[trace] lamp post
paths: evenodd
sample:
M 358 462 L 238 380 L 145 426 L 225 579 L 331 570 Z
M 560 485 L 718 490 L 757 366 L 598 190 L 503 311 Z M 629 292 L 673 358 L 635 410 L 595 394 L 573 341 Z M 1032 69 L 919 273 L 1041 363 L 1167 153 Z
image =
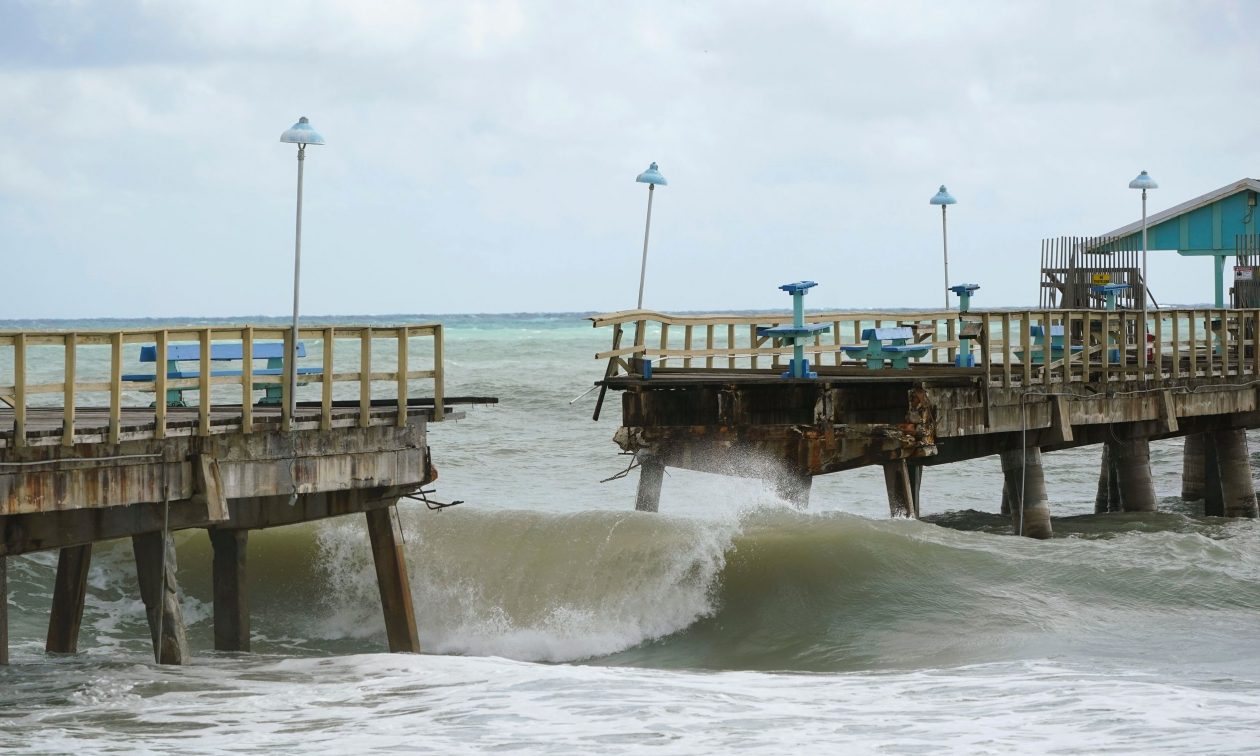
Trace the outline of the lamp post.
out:
M 1146 170 L 1142 170 L 1139 175 L 1128 184 L 1130 189 L 1141 189 L 1142 215 L 1142 312 L 1144 331 L 1147 315 L 1147 285 L 1148 281 L 1147 270 L 1147 190 L 1158 188 L 1158 184 L 1149 175 Z
M 291 352 L 288 361 L 288 410 L 291 423 L 294 416 L 296 404 L 296 379 L 297 371 L 301 236 L 304 152 L 307 145 L 325 145 L 325 139 L 310 126 L 308 118 L 303 116 L 291 127 L 281 134 L 280 142 L 298 144 L 297 161 L 298 161 L 294 266 L 293 305 Z
M 667 185 L 667 181 L 660 173 L 656 162 L 652 162 L 647 170 L 637 176 L 636 182 L 649 184 L 647 214 L 642 258 L 640 282 L 636 309 L 642 309 L 646 265 L 652 206 L 653 193 L 656 185 Z
M 945 185 L 941 185 L 938 191 L 930 200 L 930 205 L 940 205 L 942 213 L 942 233 L 944 264 L 945 290 L 945 308 L 949 308 L 949 286 L 946 211 L 948 205 L 956 204 L 956 200 L 947 190 Z

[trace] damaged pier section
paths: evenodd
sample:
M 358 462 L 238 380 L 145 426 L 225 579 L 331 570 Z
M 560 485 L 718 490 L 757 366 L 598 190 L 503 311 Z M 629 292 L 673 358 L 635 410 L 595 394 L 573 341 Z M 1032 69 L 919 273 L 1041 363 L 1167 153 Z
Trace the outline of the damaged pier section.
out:
M 438 475 L 428 447 L 427 424 L 453 418 L 449 405 L 494 402 L 494 398 L 444 398 L 440 324 L 388 327 L 317 328 L 300 334 L 318 365 L 301 369 L 297 381 L 313 400 L 290 403 L 289 369 L 256 368 L 248 358 L 256 339 L 272 339 L 293 354 L 290 330 L 247 327 L 101 333 L 0 333 L 0 346 L 14 349 L 15 382 L 0 389 L 7 406 L 0 410 L 0 588 L 4 587 L 8 556 L 55 549 L 59 555 L 46 647 L 49 653 L 76 653 L 94 543 L 130 537 L 134 549 L 138 592 L 144 603 L 157 661 L 182 665 L 190 656 L 180 605 L 173 532 L 204 529 L 211 544 L 215 650 L 250 651 L 250 615 L 246 579 L 250 531 L 354 514 L 364 515 L 376 569 L 390 651 L 418 652 L 420 648 L 396 504 L 404 497 L 423 497 Z M 198 372 L 172 368 L 123 382 L 127 344 L 156 344 L 158 354 L 199 346 Z M 41 367 L 32 361 L 31 344 L 54 345 L 64 357 L 57 366 L 58 384 L 41 383 Z M 215 345 L 227 341 L 240 370 L 217 370 Z M 7 661 L 7 590 L 0 593 L 0 661 Z M 105 382 L 85 374 L 81 366 L 92 356 L 109 373 Z M 33 395 L 60 392 L 63 403 L 31 405 Z M 96 391 L 107 395 L 101 404 L 76 403 L 76 396 Z M 197 398 L 195 406 L 184 407 L 183 391 Z M 423 386 L 431 396 L 414 396 Z
M 595 326 L 613 326 L 613 349 L 596 356 L 610 361 L 602 387 L 621 394 L 622 418 L 614 440 L 634 456 L 641 470 L 636 508 L 656 512 L 664 467 L 771 479 L 783 497 L 805 507 L 812 477 L 874 464 L 883 467 L 891 515 L 918 517 L 920 482 L 926 468 L 998 455 L 1005 480 L 999 500 L 1016 533 L 1035 538 L 1051 537 L 1051 500 L 1042 475 L 1042 456 L 1067 448 L 1092 445 L 1100 449 L 1098 512 L 1154 512 L 1156 503 L 1149 462 L 1149 441 L 1186 436 L 1186 486 L 1212 516 L 1256 517 L 1244 430 L 1260 426 L 1260 363 L 1255 346 L 1260 310 L 1153 310 L 1143 323 L 1140 312 L 1086 310 L 893 313 L 817 313 L 809 320 L 829 325 L 828 335 L 816 335 L 803 347 L 816 378 L 784 377 L 783 366 L 801 347 L 764 336 L 792 316 L 675 316 L 636 310 L 594 318 Z M 878 356 L 875 339 L 883 335 L 888 343 L 923 347 L 903 368 Z M 634 344 L 622 345 L 622 325 L 634 324 Z

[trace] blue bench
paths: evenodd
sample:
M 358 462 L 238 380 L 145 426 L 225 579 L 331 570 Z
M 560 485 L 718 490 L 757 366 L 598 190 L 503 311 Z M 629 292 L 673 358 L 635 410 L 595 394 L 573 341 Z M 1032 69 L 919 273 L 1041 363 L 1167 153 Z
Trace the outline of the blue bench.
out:
M 929 343 L 907 344 L 914 336 L 914 328 L 904 327 L 867 328 L 862 331 L 862 338 L 868 342 L 864 345 L 849 345 L 839 347 L 845 354 L 854 359 L 866 361 L 868 369 L 875 370 L 883 369 L 886 360 L 894 369 L 908 369 L 909 359 L 921 357 L 927 354 L 934 346 Z
M 200 344 L 173 344 L 167 346 L 166 375 L 167 379 L 200 379 Z M 252 350 L 252 360 L 267 360 L 265 367 L 251 369 L 251 376 L 284 376 L 285 346 L 283 342 L 260 342 L 254 344 Z M 237 343 L 212 343 L 209 359 L 213 362 L 243 362 L 243 344 Z M 265 395 L 258 403 L 262 405 L 277 405 L 281 402 L 283 389 L 282 384 L 272 383 L 253 384 L 252 388 L 265 390 Z M 197 386 L 166 389 L 166 405 L 173 407 L 184 407 L 183 391 L 197 391 Z M 140 363 L 156 363 L 158 358 L 156 345 L 142 346 L 139 357 Z M 244 369 L 212 369 L 210 377 L 241 377 L 244 373 Z M 131 382 L 154 382 L 157 376 L 151 374 L 123 374 L 120 379 Z M 321 367 L 298 368 L 298 375 L 308 375 L 322 373 Z M 297 342 L 297 357 L 306 357 L 304 342 Z M 180 368 L 180 363 L 195 362 L 199 367 L 193 369 Z
M 1078 344 L 1065 346 L 1064 331 L 1064 325 L 1051 325 L 1049 349 L 1051 362 L 1063 359 L 1065 348 L 1072 354 L 1078 354 L 1083 350 L 1083 346 Z M 1046 339 L 1044 326 L 1038 325 L 1031 325 L 1028 330 L 1032 343 L 1029 354 L 1031 364 L 1043 364 L 1046 360 Z M 1024 350 L 1015 350 L 1015 354 L 1020 360 L 1024 360 Z

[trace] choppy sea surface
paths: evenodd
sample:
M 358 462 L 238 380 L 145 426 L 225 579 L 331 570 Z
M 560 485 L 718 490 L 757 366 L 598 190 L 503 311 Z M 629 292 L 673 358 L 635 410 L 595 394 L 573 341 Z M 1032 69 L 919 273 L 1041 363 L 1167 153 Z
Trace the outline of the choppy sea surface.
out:
M 50 657 L 43 653 L 56 553 L 10 558 L 10 667 L 0 669 L 0 749 L 7 753 L 362 753 L 784 753 L 1255 753 L 1260 742 L 1260 523 L 1203 517 L 1201 503 L 1180 500 L 1181 441 L 1152 444 L 1152 466 L 1161 509 L 1157 514 L 1093 515 L 1099 450 L 1090 447 L 1044 455 L 1056 537 L 1046 543 L 1011 536 L 1009 520 L 998 515 L 1002 478 L 996 457 L 925 470 L 921 522 L 888 519 L 882 475 L 875 467 L 818 478 L 808 512 L 792 509 L 763 481 L 668 470 L 659 515 L 633 512 L 636 473 L 604 483 L 628 465 L 611 440 L 619 414 L 615 395 L 598 423 L 591 422 L 594 394 L 573 401 L 603 374 L 593 356 L 612 338 L 577 315 L 445 316 L 449 395 L 497 395 L 500 405 L 469 407 L 463 419 L 429 427 L 440 499 L 467 502 L 442 512 L 405 502 L 400 509 L 424 655 L 388 655 L 364 522 L 354 517 L 253 533 L 248 546 L 253 654 L 213 652 L 208 540 L 201 530 L 177 534 L 179 578 L 194 660 L 185 668 L 153 665 L 129 542 L 106 543 L 95 549 L 78 656 Z M 116 328 L 129 322 L 0 323 L 0 328 Z

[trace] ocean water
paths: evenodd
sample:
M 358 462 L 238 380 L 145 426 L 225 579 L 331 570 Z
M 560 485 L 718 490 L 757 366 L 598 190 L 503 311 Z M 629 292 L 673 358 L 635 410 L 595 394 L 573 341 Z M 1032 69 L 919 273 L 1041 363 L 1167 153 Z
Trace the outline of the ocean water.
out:
M 805 513 L 778 500 L 770 483 L 669 469 L 658 515 L 633 512 L 636 473 L 615 478 L 629 463 L 612 442 L 620 401 L 611 393 L 600 423 L 590 421 L 594 394 L 573 401 L 603 374 L 593 357 L 611 338 L 577 315 L 446 316 L 448 395 L 497 395 L 500 405 L 469 407 L 463 419 L 430 426 L 439 498 L 466 502 L 444 512 L 405 502 L 400 509 L 424 655 L 388 655 L 366 532 L 357 516 L 254 533 L 249 542 L 249 576 L 254 654 L 223 654 L 212 651 L 209 541 L 200 530 L 177 534 L 179 581 L 195 661 L 179 668 L 153 665 L 129 542 L 104 543 L 95 550 L 78 656 L 49 658 L 43 651 L 56 554 L 33 554 L 9 560 L 11 666 L 0 669 L 0 750 L 16 753 L 283 753 L 302 752 L 555 753 L 1253 753 L 1260 749 L 1260 523 L 1202 517 L 1202 504 L 1180 500 L 1180 441 L 1153 443 L 1152 462 L 1160 513 L 1094 516 L 1097 448 L 1044 455 L 1056 537 L 1046 543 L 1013 537 L 999 507 L 1002 474 L 996 457 L 925 470 L 921 522 L 888 519 L 881 472 L 872 468 L 818 478 Z M 42 323 L 44 327 L 122 327 L 128 323 Z

